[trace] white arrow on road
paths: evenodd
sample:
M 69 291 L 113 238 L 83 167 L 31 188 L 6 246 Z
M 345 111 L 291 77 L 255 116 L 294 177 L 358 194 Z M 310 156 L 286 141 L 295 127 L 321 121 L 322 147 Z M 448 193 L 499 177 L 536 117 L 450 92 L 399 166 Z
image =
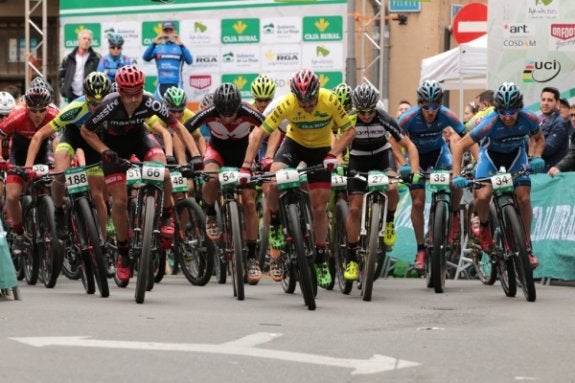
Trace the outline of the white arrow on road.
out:
M 12 340 L 36 347 L 57 346 L 80 347 L 125 349 L 138 350 L 191 352 L 247 356 L 303 363 L 338 367 L 352 369 L 351 375 L 372 374 L 404 368 L 418 366 L 420 363 L 397 359 L 377 354 L 368 359 L 358 359 L 338 358 L 320 355 L 277 350 L 256 348 L 257 345 L 268 342 L 282 335 L 277 333 L 255 333 L 240 339 L 218 345 L 206 344 L 170 343 L 103 340 L 90 339 L 86 336 L 72 337 L 27 337 L 9 338 Z

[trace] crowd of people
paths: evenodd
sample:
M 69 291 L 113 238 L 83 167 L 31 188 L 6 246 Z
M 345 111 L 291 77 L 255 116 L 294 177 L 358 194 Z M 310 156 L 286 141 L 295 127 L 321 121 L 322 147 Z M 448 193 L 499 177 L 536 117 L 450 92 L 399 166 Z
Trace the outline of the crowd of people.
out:
M 426 248 L 424 233 L 425 181 L 419 174 L 433 169 L 451 171 L 452 215 L 449 242 L 459 236 L 459 201 L 468 181 L 461 173 L 465 153 L 471 153 L 467 160 L 475 163 L 475 178 L 493 176 L 502 166 L 512 172 L 528 167 L 534 172 L 547 172 L 550 176 L 575 169 L 575 144 L 568 145 L 575 126 L 575 109 L 552 86 L 541 89 L 541 116 L 525 110 L 522 91 L 513 83 L 505 82 L 496 89 L 483 91 L 466 108 L 463 120 L 443 104 L 444 92 L 438 81 L 424 81 L 416 91 L 416 104 L 401 100 L 393 117 L 381 107 L 379 91 L 366 82 L 353 88 L 343 82 L 331 90 L 322 88 L 317 74 L 309 69 L 300 69 L 290 80 L 290 93 L 275 98 L 276 84 L 268 75 L 259 75 L 251 84 L 252 104 L 243 100 L 239 89 L 233 83 L 223 83 L 204 99 L 199 110 L 190 111 L 182 82 L 182 64 L 192 64 L 192 56 L 180 39 L 172 22 L 164 22 L 163 31 L 143 54 L 144 61 L 156 60 L 158 68 L 158 86 L 153 95 L 144 91 L 145 75 L 134 59 L 122 55 L 123 38 L 116 34 L 108 34 L 109 54 L 101 58 L 91 47 L 92 33 L 86 29 L 78 35 L 78 46 L 63 59 L 59 75 L 60 91 L 68 104 L 61 111 L 53 104 L 54 92 L 51 86 L 40 78 L 35 79 L 20 101 L 6 91 L 0 92 L 0 167 L 7 173 L 0 188 L 15 237 L 13 252 L 21 252 L 23 244 L 20 198 L 35 163 L 53 163 L 54 172 L 63 172 L 81 153 L 81 164 L 102 164 L 89 174 L 88 180 L 104 238 L 109 213 L 114 223 L 119 256 L 115 268 L 116 277 L 124 282 L 130 279 L 126 171 L 119 160 L 133 158 L 167 164 L 189 164 L 192 169 L 216 172 L 223 167 L 235 167 L 248 176 L 257 168 L 274 173 L 288 167 L 323 165 L 325 169 L 308 175 L 307 186 L 309 192 L 315 244 L 315 276 L 319 286 L 326 287 L 333 281 L 326 260 L 328 224 L 326 209 L 331 191 L 331 169 L 345 161 L 350 172 L 384 171 L 390 176 L 400 176 L 408 186 L 412 202 L 411 218 L 415 241 L 414 267 L 421 271 L 425 268 Z M 352 281 L 359 278 L 358 246 L 363 195 L 366 191 L 366 181 L 358 177 L 349 179 L 347 187 L 348 214 L 345 279 Z M 274 183 L 264 186 L 266 202 L 265 220 L 269 225 L 270 277 L 281 282 L 284 272 L 276 256 L 286 243 L 278 214 L 278 191 Z M 256 256 L 258 219 L 253 188 L 245 188 L 241 195 L 245 218 L 247 281 L 256 285 L 263 274 Z M 485 252 L 494 244 L 489 225 L 489 203 L 492 191 L 488 186 L 475 192 L 475 207 L 480 225 L 471 229 Z M 218 178 L 212 177 L 202 187 L 207 235 L 216 242 L 221 236 L 215 208 L 218 197 Z M 529 240 L 532 217 L 529 175 L 514 179 L 519 210 Z M 397 187 L 393 186 L 387 191 L 388 201 L 384 242 L 390 249 L 396 241 L 394 221 L 399 198 Z M 174 232 L 172 217 L 173 198 L 166 197 L 163 204 L 161 234 L 165 248 L 169 248 Z M 59 237 L 66 236 L 63 214 L 63 180 L 51 184 Z M 172 196 L 172 186 L 168 174 L 163 185 L 165 196 Z M 534 269 L 540 263 L 529 246 L 530 263 Z

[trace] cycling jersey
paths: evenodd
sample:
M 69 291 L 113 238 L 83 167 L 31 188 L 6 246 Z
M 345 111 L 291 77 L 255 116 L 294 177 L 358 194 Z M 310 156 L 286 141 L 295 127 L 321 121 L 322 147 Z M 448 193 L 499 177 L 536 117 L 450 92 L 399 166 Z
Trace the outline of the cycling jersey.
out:
M 50 123 L 51 128 L 56 132 L 61 130 L 68 125 L 73 126 L 78 130 L 91 114 L 85 95 L 75 99 L 65 107 L 58 114 Z
M 148 129 L 151 133 L 154 133 L 153 127 L 157 124 L 159 124 L 163 127 L 166 127 L 166 125 L 158 116 L 154 115 L 154 116 L 150 117 L 146 122 Z M 187 121 L 191 119 L 195 114 L 189 108 L 185 108 L 183 113 L 178 121 L 183 124 Z M 195 137 L 200 137 L 199 129 L 191 134 Z
M 302 146 L 308 148 L 313 148 L 330 147 L 332 140 L 332 129 L 335 127 L 342 132 L 352 127 L 352 123 L 350 118 L 343 108 L 334 94 L 329 90 L 320 87 L 318 101 L 311 113 L 307 113 L 300 107 L 294 94 L 290 93 L 282 98 L 278 105 L 266 119 L 261 127 L 268 133 L 279 127 L 283 120 L 287 119 L 290 123 L 287 131 L 286 136 Z
M 136 60 L 132 58 L 122 55 L 114 56 L 110 55 L 106 55 L 100 59 L 98 64 L 97 71 L 106 73 L 111 82 L 115 82 L 115 75 L 118 68 L 129 65 L 136 65 Z
M 439 151 L 442 147 L 447 145 L 443 137 L 443 130 L 448 127 L 452 127 L 461 137 L 465 131 L 464 126 L 453 112 L 444 106 L 440 106 L 436 119 L 430 125 L 426 122 L 422 114 L 420 106 L 413 106 L 401 115 L 398 122 L 403 132 L 408 135 L 417 148 L 419 154 L 428 153 L 434 151 Z
M 37 127 L 30 118 L 28 108 L 27 106 L 18 106 L 11 112 L 7 118 L 0 123 L 0 136 L 5 137 L 10 135 L 19 136 L 24 138 L 30 140 L 35 133 L 46 124 L 48 123 L 58 115 L 59 111 L 55 106 L 49 104 L 44 119 Z
M 356 134 L 351 144 L 350 156 L 371 156 L 381 152 L 391 147 L 387 140 L 391 136 L 398 142 L 402 140 L 403 135 L 396 121 L 390 116 L 382 110 L 376 108 L 376 113 L 370 122 L 364 122 L 360 119 L 357 119 L 355 125 Z
M 169 41 L 159 44 L 151 44 L 145 51 L 143 55 L 143 59 L 148 62 L 155 58 L 158 75 L 157 80 L 159 85 L 169 84 L 182 87 L 182 73 L 183 63 L 192 64 L 193 60 L 190 52 L 185 46 Z
M 515 126 L 510 128 L 505 126 L 495 111 L 491 113 L 475 128 L 470 133 L 473 140 L 490 152 L 503 153 L 511 153 L 525 146 L 526 136 L 535 134 L 539 132 L 539 121 L 537 116 L 533 113 L 526 110 L 521 110 L 518 115 L 518 118 Z

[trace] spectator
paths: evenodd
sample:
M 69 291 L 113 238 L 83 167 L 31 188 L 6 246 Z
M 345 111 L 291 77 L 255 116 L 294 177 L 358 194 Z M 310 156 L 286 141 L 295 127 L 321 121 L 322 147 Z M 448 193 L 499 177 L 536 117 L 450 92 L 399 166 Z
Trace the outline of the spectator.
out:
M 563 98 L 559 98 L 559 111 L 561 116 L 567 121 L 569 121 L 570 117 L 570 105 L 567 99 Z
M 7 85 L 4 89 L 5 92 L 7 92 L 18 102 L 21 97 L 21 89 L 19 86 L 11 84 L 12 85 Z
M 477 97 L 477 102 L 476 102 L 478 110 L 475 114 L 470 120 L 465 123 L 465 127 L 466 131 L 471 131 L 475 127 L 489 114 L 494 111 L 493 102 L 493 98 L 494 92 L 491 90 L 487 90 L 480 93 Z
M 148 62 L 155 58 L 158 75 L 157 81 L 158 85 L 154 95 L 160 100 L 168 88 L 173 86 L 183 88 L 182 72 L 183 62 L 191 65 L 193 60 L 190 52 L 184 45 L 176 31 L 174 23 L 169 21 L 163 23 L 162 27 L 163 33 L 155 38 L 151 45 L 147 48 L 143 55 L 143 59 Z
M 540 106 L 542 113 L 540 117 L 540 127 L 545 138 L 545 145 L 542 157 L 546 164 L 546 170 L 548 170 L 560 161 L 567 153 L 569 142 L 569 129 L 567 121 L 559 114 L 559 103 L 560 95 L 558 90 L 553 87 L 544 87 L 541 93 L 540 102 Z
M 575 133 L 575 104 L 574 104 L 570 107 L 569 120 L 570 121 L 569 128 L 569 133 L 570 141 L 575 141 L 575 139 L 573 136 Z
M 84 29 L 78 33 L 78 46 L 69 54 L 65 56 L 58 71 L 58 78 L 60 86 L 60 92 L 67 102 L 77 98 L 83 95 L 83 84 L 84 80 L 91 72 L 96 71 L 101 56 L 93 50 L 92 46 L 93 35 L 92 30 Z
M 124 40 L 121 35 L 115 33 L 111 33 L 107 36 L 109 48 L 109 54 L 101 58 L 97 69 L 99 72 L 103 72 L 107 75 L 111 82 L 115 82 L 115 76 L 117 69 L 123 66 L 136 64 L 137 61 L 122 54 L 122 51 Z
M 473 101 L 472 101 L 466 105 L 464 110 L 463 123 L 465 124 L 472 119 L 475 114 L 479 111 L 478 105 Z
M 566 155 L 554 166 L 549 169 L 548 173 L 552 178 L 556 175 L 561 172 L 571 171 L 575 171 L 575 137 L 572 136 L 575 131 L 575 104 L 570 107 L 570 112 L 569 116 L 570 120 L 570 145 Z
M 406 100 L 401 100 L 398 105 L 396 115 L 396 120 L 398 120 L 401 115 L 412 106 L 410 102 Z

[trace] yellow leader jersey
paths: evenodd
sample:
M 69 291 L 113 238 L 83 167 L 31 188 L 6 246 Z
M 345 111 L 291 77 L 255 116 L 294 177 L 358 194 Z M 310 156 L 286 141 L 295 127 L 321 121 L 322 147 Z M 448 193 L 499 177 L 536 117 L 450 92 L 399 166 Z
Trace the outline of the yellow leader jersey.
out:
M 265 120 L 261 127 L 269 134 L 278 127 L 284 119 L 289 120 L 286 136 L 303 146 L 309 148 L 330 147 L 332 140 L 332 129 L 336 129 L 343 132 L 352 127 L 352 123 L 349 116 L 345 111 L 334 94 L 329 90 L 320 87 L 318 98 L 318 102 L 310 113 L 305 112 L 298 104 L 297 100 L 294 94 L 290 93 L 284 97 L 273 111 L 269 115 Z
M 146 120 L 146 126 L 147 124 L 149 130 L 153 133 L 153 126 L 155 126 L 158 122 L 161 126 L 166 127 L 166 124 L 157 116 L 155 115 Z M 186 108 L 185 108 L 183 113 L 179 119 L 179 120 L 182 124 L 193 117 L 195 114 L 190 109 Z M 192 136 L 197 137 L 201 134 L 200 133 L 199 129 L 192 133 Z

